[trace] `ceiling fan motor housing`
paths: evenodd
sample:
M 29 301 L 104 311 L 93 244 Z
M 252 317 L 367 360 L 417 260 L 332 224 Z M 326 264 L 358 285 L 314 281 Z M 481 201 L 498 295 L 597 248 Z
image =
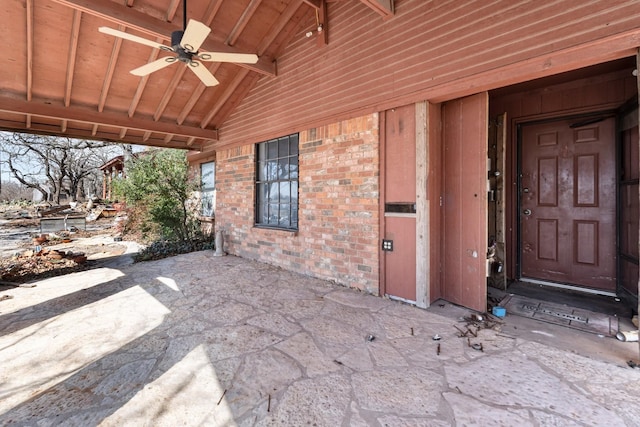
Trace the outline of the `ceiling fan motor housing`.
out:
M 184 31 L 179 30 L 172 32 L 171 37 L 171 45 L 173 49 L 177 54 L 177 59 L 181 61 L 186 63 L 190 63 L 195 52 L 191 52 L 183 47 L 181 43 L 184 33 Z

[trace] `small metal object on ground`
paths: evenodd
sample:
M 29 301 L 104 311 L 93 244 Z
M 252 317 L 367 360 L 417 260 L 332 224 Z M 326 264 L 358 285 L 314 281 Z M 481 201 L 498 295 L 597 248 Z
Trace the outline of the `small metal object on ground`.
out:
M 222 401 L 227 391 L 227 389 L 225 389 L 222 394 L 219 400 L 218 401 L 216 406 L 218 406 Z
M 436 334 L 431 338 L 436 341 L 437 341 L 441 339 L 441 338 L 442 337 L 437 334 Z
M 268 403 L 267 412 L 270 412 L 271 401 L 271 397 L 269 393 L 268 398 Z
M 375 340 L 375 336 L 371 334 L 370 334 L 368 336 L 367 334 L 366 340 L 369 342 L 373 342 L 371 341 Z
M 483 347 L 482 343 L 475 343 L 470 346 L 475 350 L 479 351 L 483 351 Z

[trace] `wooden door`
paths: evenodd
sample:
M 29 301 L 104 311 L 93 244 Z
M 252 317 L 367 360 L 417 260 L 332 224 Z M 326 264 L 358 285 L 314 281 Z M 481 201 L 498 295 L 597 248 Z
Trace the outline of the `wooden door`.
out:
M 384 236 L 382 248 L 384 267 L 385 294 L 408 301 L 416 301 L 416 147 L 415 104 L 389 110 L 384 113 L 385 130 L 383 159 L 384 163 Z
M 589 124 L 589 120 L 565 120 L 522 126 L 520 226 L 521 230 L 521 277 L 592 287 L 614 292 L 616 285 L 615 260 L 615 212 L 616 194 L 615 171 L 615 118 L 608 118 Z
M 488 129 L 488 94 L 483 93 L 448 102 L 443 105 L 443 145 L 444 149 L 443 164 L 443 213 L 442 217 L 443 229 L 443 290 L 444 298 L 452 302 L 483 312 L 487 310 L 486 299 L 486 255 L 488 242 L 487 229 L 487 151 Z

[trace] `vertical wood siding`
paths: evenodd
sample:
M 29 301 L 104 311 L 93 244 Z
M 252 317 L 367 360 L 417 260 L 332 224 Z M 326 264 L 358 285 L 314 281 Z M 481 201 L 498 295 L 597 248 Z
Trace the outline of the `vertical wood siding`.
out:
M 278 61 L 278 77 L 263 77 L 250 92 L 246 99 L 221 128 L 219 146 L 241 145 L 314 125 L 330 123 L 368 111 L 379 111 L 394 106 L 429 98 L 429 90 L 482 73 L 504 74 L 501 68 L 620 34 L 625 35 L 617 53 L 607 46 L 607 56 L 623 55 L 635 43 L 640 46 L 640 3 L 636 0 L 540 0 L 453 1 L 396 0 L 396 15 L 385 22 L 360 2 L 338 2 L 329 4 L 329 46 L 319 47 L 301 31 Z M 542 65 L 552 75 L 554 67 L 553 60 Z

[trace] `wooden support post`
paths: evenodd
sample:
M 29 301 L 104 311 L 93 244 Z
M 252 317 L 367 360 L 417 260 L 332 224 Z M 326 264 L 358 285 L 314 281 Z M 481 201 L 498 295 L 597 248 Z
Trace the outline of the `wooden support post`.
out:
M 429 206 L 427 200 L 427 178 L 429 170 L 428 163 L 428 105 L 426 100 L 415 104 L 415 117 L 416 129 L 415 133 L 416 143 L 416 306 L 423 308 L 429 307 L 430 301 L 430 288 L 429 284 L 430 270 Z

